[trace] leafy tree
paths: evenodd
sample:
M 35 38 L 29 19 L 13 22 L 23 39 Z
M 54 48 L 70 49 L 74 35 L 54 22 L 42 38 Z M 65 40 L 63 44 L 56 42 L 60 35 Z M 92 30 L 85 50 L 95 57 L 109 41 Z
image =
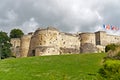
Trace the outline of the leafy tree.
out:
M 24 35 L 23 31 L 19 29 L 12 29 L 10 33 L 10 38 L 19 38 L 23 35 Z
M 8 36 L 6 32 L 4 32 L 0 31 L 0 57 L 3 59 L 11 56 L 11 53 L 10 46 L 11 48 L 10 39 Z

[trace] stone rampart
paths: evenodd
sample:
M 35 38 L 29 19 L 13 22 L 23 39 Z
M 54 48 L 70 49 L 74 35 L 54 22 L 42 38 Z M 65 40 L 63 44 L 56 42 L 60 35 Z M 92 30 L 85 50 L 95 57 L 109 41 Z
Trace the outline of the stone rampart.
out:
M 74 53 L 80 53 L 80 41 L 79 36 L 74 34 L 75 35 L 66 33 L 60 33 L 60 40 L 59 41 L 60 45 L 59 45 L 61 52 L 61 54 L 67 53 L 71 53 L 69 54 Z
M 32 35 L 25 35 L 21 37 L 21 41 L 20 50 L 20 56 L 23 57 L 27 57 L 29 49 L 30 42 L 31 38 Z
M 61 32 L 55 28 L 51 27 L 47 27 L 49 28 L 40 29 L 42 28 L 37 29 L 34 33 L 29 33 L 29 35 L 25 35 L 23 36 L 19 39 L 11 39 L 11 42 L 13 46 L 11 48 L 15 54 L 14 55 L 18 54 L 22 57 L 32 56 L 36 56 L 51 55 L 67 54 L 82 53 L 89 53 L 104 52 L 105 50 L 105 46 L 108 44 L 114 43 L 116 44 L 120 43 L 120 36 L 110 35 L 106 34 L 106 32 L 104 31 L 100 31 L 93 33 L 88 32 L 84 33 L 80 33 L 74 34 Z
M 59 33 L 57 29 L 48 27 L 47 29 L 40 29 L 36 30 L 34 34 L 31 39 L 30 46 L 29 54 L 27 55 L 31 56 L 29 55 L 33 55 L 38 54 L 36 52 L 36 48 L 40 46 L 51 46 L 58 47 L 59 41 L 58 37 Z
M 13 57 L 14 56 L 19 57 L 20 44 L 21 42 L 20 38 L 12 38 L 10 41 L 12 45 L 11 49 Z
M 86 53 L 97 52 L 96 44 L 95 35 L 94 33 L 81 33 L 80 36 L 81 41 L 80 39 L 81 44 L 80 51 L 82 53 Z

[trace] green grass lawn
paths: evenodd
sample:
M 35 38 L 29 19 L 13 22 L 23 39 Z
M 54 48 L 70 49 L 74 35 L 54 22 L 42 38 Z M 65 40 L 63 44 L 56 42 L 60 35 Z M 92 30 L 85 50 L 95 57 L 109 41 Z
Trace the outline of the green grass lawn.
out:
M 101 54 L 97 53 L 99 54 L 81 54 L 69 55 L 51 56 L 32 57 L 27 58 L 23 58 L 11 59 L 1 60 L 0 63 L 0 80 L 94 80 L 96 76 L 95 75 L 100 67 L 101 67 L 102 59 L 105 55 L 106 54 L 100 53 Z

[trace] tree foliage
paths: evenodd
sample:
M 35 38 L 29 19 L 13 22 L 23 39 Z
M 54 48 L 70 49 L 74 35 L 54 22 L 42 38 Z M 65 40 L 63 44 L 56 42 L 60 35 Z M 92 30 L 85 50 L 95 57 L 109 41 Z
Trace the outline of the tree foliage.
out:
M 11 56 L 11 53 L 10 46 L 11 48 L 10 39 L 8 36 L 6 32 L 2 32 L 1 30 L 0 35 L 0 57 L 3 59 Z
M 24 35 L 23 31 L 19 29 L 12 29 L 10 33 L 10 38 L 19 38 L 23 35 Z
M 120 80 L 120 44 L 110 44 L 106 46 L 107 57 L 104 58 L 104 61 L 103 66 L 100 70 L 99 68 L 99 73 L 103 79 L 104 78 L 106 80 Z
M 107 45 L 105 49 L 107 53 L 107 57 L 105 58 L 116 59 L 120 60 L 120 44 L 110 44 L 108 45 Z
M 120 80 L 120 60 L 108 60 L 104 62 L 103 68 L 99 69 L 99 74 L 106 80 Z M 102 80 L 103 80 L 103 79 L 102 78 Z
M 108 44 L 105 48 L 105 52 L 107 52 L 111 50 L 113 51 L 118 47 L 120 47 L 118 45 L 114 44 Z

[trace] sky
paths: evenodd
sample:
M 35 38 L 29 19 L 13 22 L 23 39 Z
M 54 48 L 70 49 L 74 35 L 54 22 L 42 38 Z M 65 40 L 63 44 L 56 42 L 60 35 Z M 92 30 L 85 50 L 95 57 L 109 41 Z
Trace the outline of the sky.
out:
M 23 30 L 24 33 L 34 32 L 37 28 L 46 28 L 44 27 L 52 26 L 58 29 L 62 32 L 94 32 L 100 30 L 104 30 L 102 26 L 105 24 L 116 25 L 114 26 L 120 27 L 120 0 L 0 0 L 0 30 L 3 31 L 7 32 L 9 33 L 11 29 L 18 28 L 22 30 Z M 113 31 L 109 30 L 108 33 L 113 34 L 120 34 L 120 31 Z

